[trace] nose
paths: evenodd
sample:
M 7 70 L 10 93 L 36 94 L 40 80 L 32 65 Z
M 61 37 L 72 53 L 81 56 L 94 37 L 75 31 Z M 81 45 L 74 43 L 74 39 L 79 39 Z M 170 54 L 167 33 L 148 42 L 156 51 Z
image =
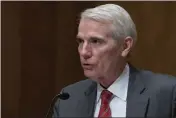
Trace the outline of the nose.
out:
M 83 43 L 82 46 L 80 44 L 78 51 L 79 49 L 79 52 L 80 56 L 84 58 L 85 59 L 87 59 L 91 57 L 92 56 L 91 47 L 87 44 L 89 43 Z

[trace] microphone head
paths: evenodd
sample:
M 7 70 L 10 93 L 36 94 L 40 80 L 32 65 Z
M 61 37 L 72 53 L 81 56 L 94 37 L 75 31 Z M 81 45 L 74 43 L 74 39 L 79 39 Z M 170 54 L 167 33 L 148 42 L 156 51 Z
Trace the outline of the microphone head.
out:
M 67 100 L 70 96 L 68 93 L 62 92 L 64 93 L 58 94 L 58 97 L 63 100 Z

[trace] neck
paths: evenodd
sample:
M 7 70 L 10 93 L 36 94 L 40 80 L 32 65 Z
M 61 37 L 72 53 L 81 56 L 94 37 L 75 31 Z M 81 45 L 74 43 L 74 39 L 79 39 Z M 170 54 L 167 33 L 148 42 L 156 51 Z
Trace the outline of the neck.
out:
M 112 74 L 105 77 L 100 77 L 99 76 L 98 81 L 101 85 L 102 86 L 104 87 L 102 88 L 107 88 L 112 85 L 121 74 L 125 68 L 126 64 L 127 63 L 123 64 L 120 66 L 118 66 L 118 69 Z

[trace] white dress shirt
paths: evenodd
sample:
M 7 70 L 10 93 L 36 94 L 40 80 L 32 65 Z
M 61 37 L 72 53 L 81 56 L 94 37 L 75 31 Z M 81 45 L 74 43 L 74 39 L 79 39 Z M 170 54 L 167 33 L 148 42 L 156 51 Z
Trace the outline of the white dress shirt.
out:
M 112 94 L 113 92 L 113 98 L 110 102 L 111 116 L 114 117 L 126 117 L 126 106 L 127 100 L 126 102 L 127 96 L 128 85 L 129 77 L 129 66 L 128 63 L 125 67 L 125 68 L 122 73 L 116 80 L 107 90 L 109 90 Z M 101 104 L 101 100 L 100 96 L 102 91 L 103 91 L 104 88 L 101 87 L 100 84 L 98 84 L 97 89 L 97 98 L 96 102 L 95 107 L 94 117 L 98 117 Z

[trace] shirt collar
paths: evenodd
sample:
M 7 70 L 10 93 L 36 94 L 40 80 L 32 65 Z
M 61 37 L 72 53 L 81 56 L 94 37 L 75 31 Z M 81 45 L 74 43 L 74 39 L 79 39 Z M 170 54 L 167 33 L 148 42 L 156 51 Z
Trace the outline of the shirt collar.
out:
M 122 73 L 121 74 L 114 82 L 107 90 L 108 90 L 112 93 L 113 93 L 114 96 L 119 98 L 123 100 L 124 101 L 126 101 L 127 95 L 128 86 L 129 76 L 129 66 L 127 63 Z M 99 84 L 98 84 L 97 89 L 97 103 L 100 99 L 101 92 L 105 89 Z

